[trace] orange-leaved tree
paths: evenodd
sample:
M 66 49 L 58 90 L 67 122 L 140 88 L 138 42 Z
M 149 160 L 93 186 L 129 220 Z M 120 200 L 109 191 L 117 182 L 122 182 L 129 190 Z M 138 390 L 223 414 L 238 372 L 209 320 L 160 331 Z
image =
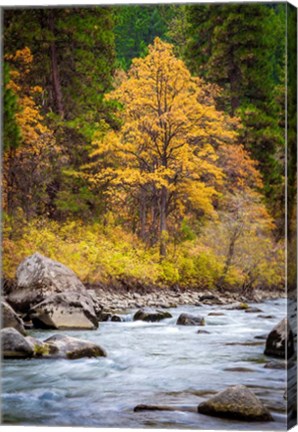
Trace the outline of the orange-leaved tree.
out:
M 222 145 L 235 142 L 236 136 L 236 121 L 227 117 L 223 113 L 216 110 L 209 92 L 210 88 L 202 80 L 192 77 L 182 60 L 177 59 L 173 52 L 173 46 L 157 38 L 149 48 L 149 54 L 144 58 L 134 59 L 127 77 L 107 98 L 119 101 L 122 108 L 119 112 L 123 123 L 120 132 L 111 131 L 98 139 L 94 144 L 96 148 L 91 155 L 93 162 L 85 168 L 97 167 L 88 178 L 93 185 L 103 184 L 107 185 L 107 192 L 115 202 L 131 204 L 131 211 L 137 210 L 138 231 L 144 240 L 148 233 L 147 227 L 151 227 L 159 242 L 161 256 L 166 256 L 166 241 L 173 219 L 178 217 L 182 219 L 187 212 L 191 211 L 199 217 L 203 215 L 211 216 L 215 214 L 213 204 L 218 194 L 217 189 L 222 184 L 224 175 L 217 163 L 216 149 Z

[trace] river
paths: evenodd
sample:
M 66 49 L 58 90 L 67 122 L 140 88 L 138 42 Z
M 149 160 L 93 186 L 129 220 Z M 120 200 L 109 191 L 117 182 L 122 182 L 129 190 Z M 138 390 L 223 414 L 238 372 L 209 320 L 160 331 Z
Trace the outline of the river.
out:
M 4 424 L 46 425 L 141 428 L 165 428 L 259 430 L 278 430 L 286 428 L 285 401 L 283 397 L 286 385 L 286 369 L 272 369 L 263 367 L 267 362 L 273 360 L 263 355 L 265 341 L 254 337 L 268 333 L 286 314 L 286 299 L 267 301 L 253 306 L 261 308 L 263 313 L 247 313 L 237 310 L 227 310 L 219 306 L 181 306 L 169 310 L 174 317 L 158 323 L 132 322 L 133 311 L 127 311 L 124 322 L 103 322 L 96 331 L 68 331 L 63 333 L 76 337 L 89 340 L 99 344 L 107 351 L 108 358 L 71 360 L 57 359 L 6 360 L 2 362 L 2 415 Z M 196 412 L 198 404 L 218 391 L 235 384 L 243 384 L 251 388 L 270 410 L 275 421 L 266 423 L 245 423 L 206 416 Z M 176 326 L 177 317 L 182 311 L 202 315 L 206 318 L 206 327 Z M 133 408 L 139 404 L 169 405 L 176 407 L 176 411 L 148 412 L 134 412 Z M 58 331 L 30 331 L 33 336 L 44 339 Z M 223 312 L 224 316 L 207 316 L 211 312 Z M 270 314 L 275 318 L 267 319 L 257 316 Z M 198 329 L 208 330 L 209 334 L 197 333 Z M 243 345 L 247 342 L 260 344 Z

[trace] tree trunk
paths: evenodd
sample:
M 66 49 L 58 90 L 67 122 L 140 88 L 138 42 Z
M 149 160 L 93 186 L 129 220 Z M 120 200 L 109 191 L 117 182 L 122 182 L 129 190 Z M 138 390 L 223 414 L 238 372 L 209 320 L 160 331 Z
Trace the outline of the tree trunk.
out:
M 231 67 L 230 65 L 229 76 L 230 87 L 231 99 L 230 98 L 231 106 L 231 115 L 233 116 L 235 115 L 235 111 L 239 108 L 240 104 L 240 89 L 241 73 L 238 67 L 235 65 L 234 60 L 234 55 L 232 52 Z
M 234 233 L 231 239 L 227 256 L 224 267 L 223 272 L 221 276 L 218 281 L 217 285 L 220 290 L 224 281 L 226 276 L 231 265 L 234 254 L 235 247 L 236 241 L 238 237 L 237 233 Z
M 14 204 L 15 198 L 14 183 L 15 185 L 14 176 L 14 166 L 15 150 L 10 148 L 8 157 L 6 167 L 7 165 L 6 186 L 6 204 L 7 214 L 11 216 L 12 215 L 14 214 L 14 209 L 15 211 Z
M 146 240 L 146 200 L 144 196 L 141 197 L 140 206 L 140 225 L 141 223 L 140 232 L 140 236 L 143 242 L 144 241 Z M 144 192 L 141 192 L 142 195 L 144 195 Z
M 167 252 L 166 249 L 166 240 L 165 236 L 167 232 L 167 197 L 168 193 L 167 188 L 163 186 L 161 191 L 160 208 L 160 255 L 161 257 L 165 257 Z
M 51 37 L 50 49 L 51 55 L 52 74 L 53 88 L 56 105 L 58 113 L 63 120 L 64 114 L 63 99 L 60 79 L 58 66 L 57 53 L 55 41 L 55 30 L 54 11 L 49 11 L 49 27 L 52 34 Z

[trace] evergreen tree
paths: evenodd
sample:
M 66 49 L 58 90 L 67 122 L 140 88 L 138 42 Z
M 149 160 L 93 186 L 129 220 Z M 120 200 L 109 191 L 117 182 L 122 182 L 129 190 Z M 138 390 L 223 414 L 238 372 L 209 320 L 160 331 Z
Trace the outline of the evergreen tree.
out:
M 152 43 L 155 37 L 161 37 L 166 40 L 168 39 L 167 33 L 168 29 L 168 25 L 177 12 L 177 6 L 171 5 L 130 5 L 128 6 L 115 7 L 115 18 L 116 22 L 115 31 L 117 58 L 119 66 L 124 69 L 128 69 L 131 64 L 133 58 L 140 57 L 144 57 L 147 53 L 147 46 Z
M 89 8 L 22 9 L 4 10 L 4 50 L 6 55 L 13 55 L 17 49 L 21 50 L 26 46 L 30 49 L 34 58 L 31 76 L 27 77 L 28 84 L 40 86 L 43 90 L 39 100 L 43 114 L 46 115 L 48 126 L 55 131 L 56 140 L 61 149 L 61 157 L 69 169 L 79 167 L 86 159 L 88 146 L 91 142 L 93 134 L 102 120 L 109 122 L 114 125 L 112 111 L 108 103 L 104 101 L 104 94 L 110 87 L 113 78 L 115 55 L 114 49 L 113 12 L 111 8 L 105 7 L 93 7 Z M 48 191 L 50 199 L 49 212 L 54 218 L 63 216 L 59 209 L 62 194 L 63 200 L 63 214 L 67 214 L 66 209 L 69 201 L 69 212 L 73 207 L 73 195 L 80 195 L 84 189 L 84 185 L 71 184 L 61 171 L 48 187 Z M 84 192 L 82 198 L 77 201 L 86 201 Z
M 284 16 L 284 5 L 274 9 L 271 5 L 259 4 L 215 4 L 188 6 L 189 36 L 188 47 L 185 51 L 186 61 L 193 73 L 204 77 L 208 80 L 219 85 L 223 89 L 217 99 L 218 107 L 233 115 L 239 115 L 243 123 L 242 142 L 245 147 L 259 163 L 264 179 L 264 186 L 267 197 L 270 201 L 274 200 L 279 202 L 278 209 L 275 209 L 275 216 L 281 220 L 283 215 L 280 214 L 284 198 L 281 190 L 283 170 L 283 161 L 280 157 L 284 150 L 284 134 L 280 119 L 280 114 L 283 110 L 282 98 L 277 98 L 277 92 L 284 92 L 284 81 L 283 77 L 284 65 L 284 48 L 282 38 L 285 23 Z
M 21 141 L 21 135 L 19 125 L 17 124 L 16 115 L 19 109 L 17 101 L 17 97 L 10 86 L 10 75 L 8 63 L 4 63 L 3 72 L 3 146 L 5 151 L 10 149 L 14 149 L 18 147 Z
M 4 45 L 5 53 L 12 53 L 17 49 L 21 49 L 25 46 L 29 47 L 35 59 L 35 82 L 41 85 L 45 90 L 43 97 L 43 106 L 45 110 L 52 111 L 67 121 L 80 120 L 79 125 L 88 136 L 87 124 L 91 125 L 99 120 L 108 116 L 106 107 L 103 101 L 103 94 L 109 89 L 114 69 L 114 51 L 113 14 L 111 8 L 103 7 L 96 7 L 92 8 L 66 8 L 48 9 L 6 10 L 4 16 L 5 34 Z

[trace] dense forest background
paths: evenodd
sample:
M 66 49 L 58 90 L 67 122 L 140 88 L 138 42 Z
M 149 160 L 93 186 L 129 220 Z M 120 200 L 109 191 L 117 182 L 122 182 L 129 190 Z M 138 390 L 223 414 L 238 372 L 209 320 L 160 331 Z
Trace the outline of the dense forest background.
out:
M 4 275 L 13 278 L 16 267 L 25 256 L 37 251 L 69 265 L 84 282 L 113 284 L 117 281 L 165 286 L 215 287 L 250 292 L 255 288 L 282 288 L 284 284 L 285 188 L 285 138 L 286 26 L 287 4 L 247 4 L 167 5 L 41 9 L 4 9 L 4 40 L 3 221 Z M 289 182 L 294 185 L 296 173 L 294 151 L 289 151 Z M 295 92 L 288 91 L 288 116 L 295 116 Z M 296 147 L 295 134 L 288 134 L 289 150 Z M 295 187 L 289 187 L 289 202 L 295 203 Z M 294 218 L 294 203 L 288 213 Z M 288 20 L 295 20 L 295 14 L 290 14 Z

